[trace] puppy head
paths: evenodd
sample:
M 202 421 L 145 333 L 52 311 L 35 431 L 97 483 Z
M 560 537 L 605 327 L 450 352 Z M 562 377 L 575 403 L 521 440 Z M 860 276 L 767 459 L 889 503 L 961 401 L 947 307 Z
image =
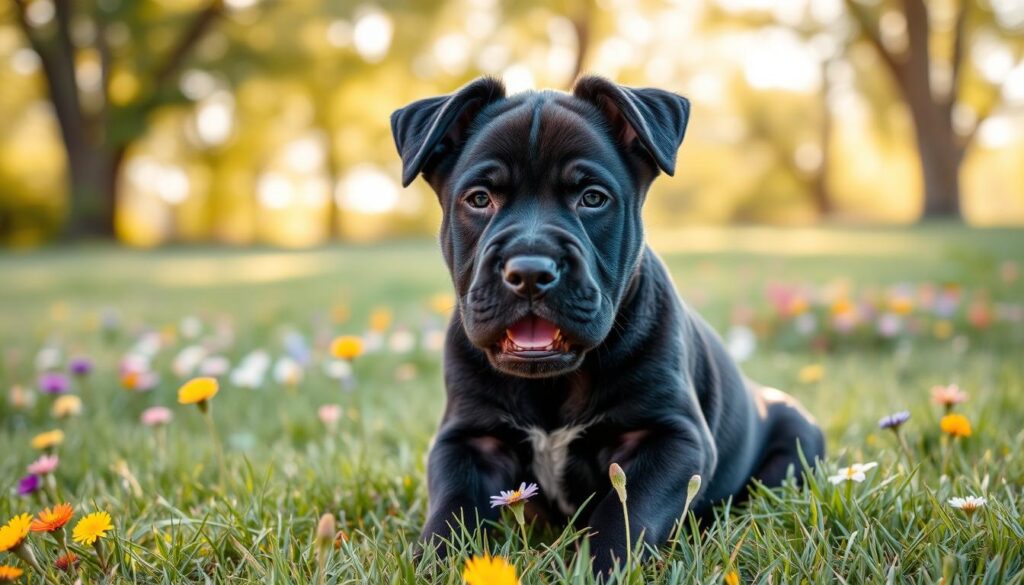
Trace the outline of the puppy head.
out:
M 392 114 L 392 130 L 403 164 L 403 184 L 407 186 L 421 173 L 436 192 L 443 209 L 441 244 L 458 295 L 460 320 L 470 341 L 485 352 L 493 367 L 508 374 L 526 377 L 556 376 L 577 368 L 587 353 L 607 338 L 644 249 L 640 210 L 649 186 L 660 170 L 671 175 L 688 120 L 689 101 L 663 90 L 625 88 L 598 77 L 583 77 L 571 93 L 533 92 L 507 97 L 500 81 L 481 77 L 455 93 L 414 102 Z

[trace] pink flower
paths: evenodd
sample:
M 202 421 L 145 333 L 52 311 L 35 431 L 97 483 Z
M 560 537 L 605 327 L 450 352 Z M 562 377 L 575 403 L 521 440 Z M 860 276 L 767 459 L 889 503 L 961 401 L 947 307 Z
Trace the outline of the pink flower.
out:
M 174 416 L 168 408 L 161 406 L 155 406 L 147 409 L 143 412 L 140 418 L 142 423 L 147 426 L 154 427 L 169 424 Z
M 327 404 L 322 406 L 318 410 L 318 415 L 320 419 L 326 426 L 331 427 L 335 426 L 342 414 L 342 410 L 340 406 L 336 404 Z
M 59 464 L 59 457 L 56 455 L 43 455 L 35 461 L 27 466 L 28 473 L 35 475 L 47 475 L 53 473 L 57 468 Z
M 966 393 L 959 388 L 955 383 L 947 386 L 936 385 L 931 390 L 932 401 L 937 404 L 948 408 L 966 401 L 968 397 Z

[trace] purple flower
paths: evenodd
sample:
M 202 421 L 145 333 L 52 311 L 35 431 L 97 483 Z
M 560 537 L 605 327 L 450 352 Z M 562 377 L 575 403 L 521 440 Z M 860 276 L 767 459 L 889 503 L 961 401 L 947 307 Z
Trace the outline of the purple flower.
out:
M 93 369 L 93 363 L 88 357 L 76 357 L 71 360 L 69 366 L 70 372 L 77 377 L 83 377 L 89 375 Z
M 39 390 L 47 394 L 62 394 L 68 392 L 70 387 L 70 382 L 68 377 L 62 373 L 52 372 L 47 372 L 40 375 L 38 381 Z
M 879 420 L 879 427 L 882 429 L 890 429 L 895 431 L 902 425 L 909 420 L 911 416 L 908 411 L 900 411 L 886 416 Z
M 532 483 L 527 485 L 524 481 L 517 490 L 510 490 L 508 491 L 502 490 L 498 496 L 490 496 L 491 504 L 492 508 L 500 506 L 512 506 L 517 504 L 521 504 L 538 493 L 538 487 L 536 483 Z
M 28 474 L 19 481 L 17 492 L 20 495 L 25 496 L 33 493 L 40 489 L 41 485 L 40 476 L 33 474 Z

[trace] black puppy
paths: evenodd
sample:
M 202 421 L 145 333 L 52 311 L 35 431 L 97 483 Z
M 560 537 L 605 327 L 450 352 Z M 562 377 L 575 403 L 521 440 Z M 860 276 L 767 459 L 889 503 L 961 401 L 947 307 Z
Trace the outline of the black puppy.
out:
M 393 113 L 391 123 L 407 186 L 421 173 L 438 195 L 443 211 L 440 242 L 459 300 L 448 331 L 444 364 L 448 403 L 428 463 L 430 506 L 424 537 L 447 537 L 458 516 L 468 521 L 498 518 L 487 498 L 524 481 L 540 483 L 542 497 L 533 511 L 551 520 L 563 520 L 596 493 L 579 520 L 591 528 L 596 569 L 605 569 L 624 556 L 626 545 L 621 507 L 607 477 L 610 463 L 618 462 L 627 474 L 632 534 L 652 545 L 664 544 L 682 509 L 689 478 L 698 473 L 704 481 L 694 509 L 699 515 L 717 500 L 744 496 L 752 477 L 772 487 L 781 484 L 792 466 L 800 467 L 798 445 L 811 463 L 825 452 L 822 434 L 808 415 L 787 395 L 746 381 L 711 328 L 679 300 L 664 266 L 644 242 L 640 208 L 659 169 L 672 176 L 689 115 L 689 101 L 665 90 L 624 88 L 596 76 L 579 79 L 571 95 L 544 91 L 507 97 L 501 82 L 484 77 L 450 95 L 421 100 Z

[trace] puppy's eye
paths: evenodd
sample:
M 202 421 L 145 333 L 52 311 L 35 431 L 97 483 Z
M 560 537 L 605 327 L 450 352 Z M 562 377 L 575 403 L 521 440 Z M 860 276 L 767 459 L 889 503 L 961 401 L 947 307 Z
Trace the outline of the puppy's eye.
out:
M 581 207 L 592 208 L 599 208 L 605 206 L 610 199 L 609 196 L 601 191 L 594 189 L 589 189 L 583 193 L 579 204 Z
M 475 209 L 487 209 L 491 204 L 492 200 L 489 192 L 483 189 L 474 189 L 467 194 L 464 201 L 471 207 Z

